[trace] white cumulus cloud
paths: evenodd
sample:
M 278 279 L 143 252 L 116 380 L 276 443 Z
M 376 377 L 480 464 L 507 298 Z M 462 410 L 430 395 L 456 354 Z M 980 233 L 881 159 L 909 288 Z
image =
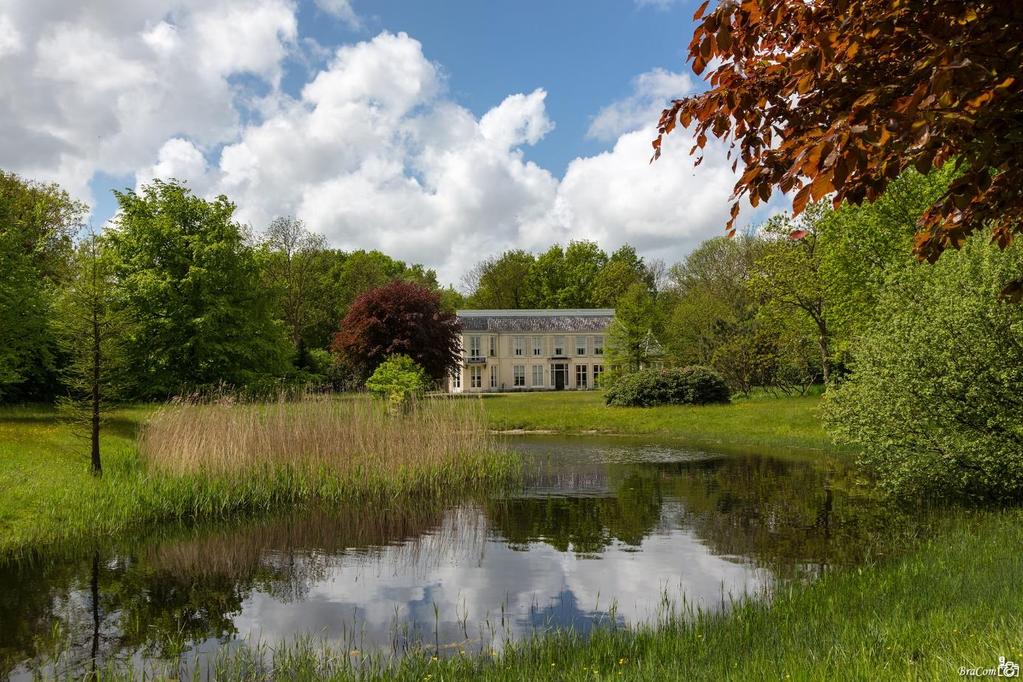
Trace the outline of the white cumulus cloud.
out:
M 528 159 L 528 148 L 542 143 L 555 126 L 546 109 L 546 89 L 510 94 L 479 115 L 458 103 L 447 90 L 441 66 L 431 61 L 413 36 L 385 31 L 370 39 L 337 47 L 309 62 L 291 0 L 145 0 L 74 5 L 44 0 L 15 0 L 13 11 L 0 14 L 0 90 L 11 95 L 0 99 L 0 165 L 32 178 L 60 182 L 76 195 L 90 201 L 88 184 L 96 172 L 134 176 L 137 187 L 157 177 L 184 180 L 201 195 L 227 194 L 238 206 L 238 218 L 259 231 L 277 215 L 292 214 L 342 249 L 378 248 L 396 257 L 437 268 L 443 281 L 454 282 L 478 259 L 510 248 L 545 249 L 554 241 L 593 238 L 607 250 L 631 242 L 646 256 L 677 260 L 705 237 L 721 234 L 735 177 L 723 149 L 711 143 L 702 166 L 694 168 L 685 130 L 669 137 L 662 160 L 649 165 L 654 122 L 666 100 L 694 91 L 688 75 L 656 69 L 635 77 L 630 95 L 594 113 L 588 136 L 608 142 L 607 151 L 571 160 L 562 179 Z M 291 57 L 311 70 L 303 85 L 283 90 L 281 78 Z M 324 8 L 343 18 L 346 2 L 321 0 Z

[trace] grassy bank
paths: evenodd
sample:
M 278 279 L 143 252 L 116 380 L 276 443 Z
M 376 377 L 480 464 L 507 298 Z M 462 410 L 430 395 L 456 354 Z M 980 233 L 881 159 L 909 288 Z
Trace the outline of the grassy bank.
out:
M 1009 511 L 964 513 L 953 516 L 939 534 L 902 557 L 880 565 L 831 573 L 814 583 L 786 588 L 770 603 L 744 602 L 725 615 L 698 615 L 691 619 L 669 618 L 658 628 L 598 630 L 588 642 L 570 633 L 552 634 L 519 644 L 499 654 L 433 660 L 432 655 L 406 660 L 393 670 L 376 665 L 363 666 L 361 675 L 351 667 L 349 653 L 305 641 L 278 648 L 232 649 L 210 664 L 217 679 L 311 680 L 391 677 L 406 680 L 578 680 L 611 679 L 663 680 L 836 679 L 957 679 L 960 667 L 995 668 L 999 655 L 1018 662 L 1023 660 L 1023 600 L 1018 587 L 1023 578 L 1023 563 L 1017 555 L 1023 540 L 1023 513 Z M 105 678 L 125 678 L 124 670 L 108 669 Z
M 382 498 L 448 495 L 495 483 L 510 474 L 512 462 L 488 440 L 485 418 L 477 404 L 429 403 L 413 414 L 397 418 L 388 416 L 380 403 L 324 399 L 297 404 L 142 407 L 115 412 L 103 433 L 104 475 L 97 479 L 88 473 L 88 442 L 49 408 L 5 408 L 0 411 L 0 541 L 0 553 L 37 550 L 43 546 L 84 537 L 115 534 L 161 522 L 215 519 L 237 514 L 263 512 L 307 502 L 360 503 Z
M 727 405 L 649 407 L 645 408 L 609 407 L 604 404 L 602 394 L 596 391 L 582 392 L 532 393 L 488 395 L 483 400 L 491 427 L 500 430 L 544 431 L 571 434 L 594 433 L 647 435 L 676 438 L 690 444 L 708 447 L 753 447 L 771 449 L 835 450 L 835 446 L 822 426 L 817 413 L 820 397 L 775 398 L 764 396 L 747 399 L 738 399 Z

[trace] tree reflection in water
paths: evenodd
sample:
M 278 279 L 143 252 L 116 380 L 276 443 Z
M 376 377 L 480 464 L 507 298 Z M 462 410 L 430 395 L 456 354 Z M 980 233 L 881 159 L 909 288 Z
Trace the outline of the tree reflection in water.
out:
M 658 446 L 630 450 L 628 444 L 531 440 L 525 452 L 535 462 L 520 493 L 452 507 L 441 504 L 379 505 L 333 513 L 318 511 L 216 527 L 164 529 L 158 536 L 120 546 L 67 548 L 62 555 L 0 564 L 0 676 L 30 672 L 26 661 L 48 662 L 50 673 L 83 672 L 116 658 L 172 658 L 197 645 L 206 652 L 247 633 L 238 624 L 280 625 L 287 604 L 319 605 L 284 632 L 295 636 L 365 614 L 366 609 L 387 610 L 415 624 L 370 632 L 370 640 L 387 640 L 397 652 L 436 638 L 435 647 L 470 639 L 469 615 L 483 622 L 498 613 L 508 636 L 519 636 L 530 628 L 570 625 L 586 630 L 603 612 L 587 601 L 602 588 L 585 582 L 618 570 L 677 576 L 695 589 L 716 584 L 729 564 L 737 586 L 757 584 L 763 571 L 779 579 L 808 579 L 832 565 L 854 564 L 886 551 L 926 529 L 918 518 L 852 493 L 843 468 L 754 455 L 714 456 Z M 461 604 L 465 615 L 435 614 L 436 601 L 466 599 L 457 580 L 483 581 L 474 596 L 486 604 Z M 583 571 L 584 562 L 565 575 L 559 555 L 585 562 L 615 560 L 602 571 Z M 243 615 L 257 597 L 260 604 L 277 604 L 277 616 Z M 652 582 L 628 586 L 633 597 L 645 590 L 656 603 L 660 586 Z M 331 585 L 345 586 L 326 600 L 310 593 Z M 505 607 L 522 609 L 507 622 Z M 604 594 L 604 608 L 616 596 Z

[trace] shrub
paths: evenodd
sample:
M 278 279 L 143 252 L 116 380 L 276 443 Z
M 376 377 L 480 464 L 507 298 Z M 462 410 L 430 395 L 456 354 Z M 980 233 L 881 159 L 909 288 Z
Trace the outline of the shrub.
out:
M 681 404 L 703 404 L 728 402 L 730 398 L 729 390 L 723 378 L 714 370 L 700 366 L 693 366 L 679 369 L 666 369 L 662 370 L 648 369 L 617 377 L 605 393 L 605 400 L 608 405 L 619 406 L 647 406 Z
M 851 378 L 827 395 L 825 418 L 841 439 L 860 447 L 860 462 L 883 490 L 905 497 L 1005 501 L 1023 499 L 1023 319 L 1023 307 L 999 300 L 999 290 L 1023 270 L 1023 244 L 1013 245 L 1002 253 L 982 236 L 968 241 L 961 251 L 948 250 L 934 265 L 916 264 L 901 272 L 879 297 L 877 313 L 854 349 Z
M 424 369 L 407 355 L 397 354 L 389 357 L 379 365 L 371 376 L 366 382 L 366 387 L 373 393 L 388 400 L 392 409 L 397 409 L 407 404 L 410 399 L 426 390 L 430 383 Z

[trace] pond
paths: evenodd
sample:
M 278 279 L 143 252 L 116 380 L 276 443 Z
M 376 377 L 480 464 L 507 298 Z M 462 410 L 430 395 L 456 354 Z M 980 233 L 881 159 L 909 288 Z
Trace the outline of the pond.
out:
M 654 622 L 674 611 L 727 609 L 736 598 L 767 598 L 779 582 L 811 579 L 831 566 L 857 563 L 898 546 L 900 535 L 919 532 L 905 516 L 849 493 L 848 473 L 839 462 L 699 451 L 659 442 L 620 438 L 527 436 L 507 439 L 526 461 L 522 487 L 487 498 L 450 505 L 386 506 L 337 512 L 312 511 L 227 525 L 166 529 L 152 537 L 118 545 L 69 550 L 57 556 L 0 565 L 0 676 L 31 677 L 33 670 L 71 672 L 117 658 L 137 667 L 149 660 L 178 659 L 191 666 L 223 648 L 291 640 L 304 634 L 331 642 L 354 657 L 375 653 L 388 656 L 423 649 L 437 655 L 496 650 L 509 640 L 554 628 L 577 629 Z

